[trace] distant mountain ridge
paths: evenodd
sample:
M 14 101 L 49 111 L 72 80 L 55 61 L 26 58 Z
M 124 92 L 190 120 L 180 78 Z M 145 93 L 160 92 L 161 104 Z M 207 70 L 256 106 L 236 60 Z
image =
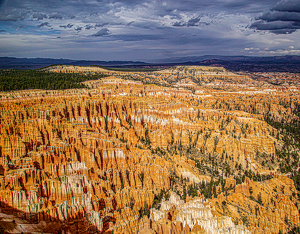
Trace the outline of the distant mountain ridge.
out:
M 24 58 L 4 57 L 0 57 L 0 69 L 33 69 L 40 68 L 55 64 L 76 65 L 86 66 L 91 65 L 96 65 L 108 67 L 148 67 L 146 68 L 168 67 L 176 65 L 191 65 L 214 66 L 222 66 L 229 70 L 234 71 L 263 72 L 292 72 L 296 73 L 300 72 L 300 56 L 291 55 L 285 56 L 262 57 L 242 56 L 230 56 L 208 55 L 202 56 L 178 57 L 160 60 L 156 62 L 149 63 L 138 61 L 107 61 L 85 60 L 58 59 L 46 58 Z
M 183 57 L 179 58 L 172 58 L 165 60 L 166 64 L 173 65 L 182 65 L 217 66 L 221 66 L 229 70 L 234 71 L 262 72 L 287 72 L 300 73 L 300 56 L 291 55 L 283 56 L 264 57 L 240 56 L 229 56 L 207 55 L 204 56 Z
M 160 63 L 180 63 L 195 62 L 199 62 L 208 60 L 212 60 L 233 61 L 248 61 L 246 62 L 255 61 L 261 61 L 265 62 L 269 61 L 282 61 L 280 62 L 287 61 L 296 61 L 300 62 L 300 56 L 293 55 L 279 56 L 260 57 L 256 56 L 231 56 L 211 55 L 205 55 L 203 56 L 198 56 L 178 57 L 174 57 L 166 59 L 160 60 Z
M 134 66 L 146 65 L 146 63 L 137 61 L 138 62 L 132 61 L 105 61 L 83 60 L 79 60 L 63 59 L 41 58 L 25 58 L 5 57 L 0 57 L 0 69 L 33 69 L 40 68 L 56 64 L 75 65 L 80 65 L 85 66 L 89 65 L 112 66 L 129 66 L 136 65 Z
M 279 57 L 236 57 L 228 58 L 228 60 L 222 59 L 224 60 L 216 59 L 206 60 L 202 61 L 190 62 L 182 63 L 185 65 L 196 65 L 217 66 L 221 66 L 229 70 L 233 71 L 262 72 L 285 72 L 300 73 L 300 56 L 281 56 Z

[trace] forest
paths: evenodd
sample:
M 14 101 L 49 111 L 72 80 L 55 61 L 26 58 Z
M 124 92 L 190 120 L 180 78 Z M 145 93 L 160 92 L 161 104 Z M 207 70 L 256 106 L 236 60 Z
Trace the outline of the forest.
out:
M 97 80 L 106 76 L 102 74 L 85 74 L 63 73 L 45 72 L 41 70 L 7 70 L 0 70 L 0 91 L 24 90 L 31 89 L 40 89 L 55 90 L 60 89 L 83 88 L 88 88 L 82 82 L 89 80 Z

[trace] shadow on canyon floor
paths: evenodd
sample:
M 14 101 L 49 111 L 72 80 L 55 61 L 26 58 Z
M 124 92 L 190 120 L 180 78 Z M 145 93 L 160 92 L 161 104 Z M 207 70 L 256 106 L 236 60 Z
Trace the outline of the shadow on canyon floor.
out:
M 25 230 L 21 232 L 22 233 L 50 233 L 57 234 L 70 233 L 75 234 L 79 233 L 102 234 L 109 234 L 113 232 L 109 228 L 109 223 L 114 222 L 113 218 L 109 217 L 105 217 L 103 221 L 103 230 L 98 230 L 96 226 L 87 221 L 84 214 L 80 214 L 74 218 L 67 221 L 56 220 L 48 214 L 36 213 L 30 213 L 18 210 L 0 201 L 0 234 L 5 233 L 21 233 L 19 230 Z M 26 231 L 27 226 L 29 231 Z

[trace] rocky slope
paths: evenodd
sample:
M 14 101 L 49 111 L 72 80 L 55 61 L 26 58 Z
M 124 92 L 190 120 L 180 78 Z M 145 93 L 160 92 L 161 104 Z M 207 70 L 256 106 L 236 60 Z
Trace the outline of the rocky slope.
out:
M 281 161 L 276 152 L 283 144 L 283 139 L 278 131 L 264 121 L 264 113 L 270 113 L 280 119 L 293 115 L 292 109 L 282 105 L 289 93 L 276 89 L 269 91 L 270 85 L 262 86 L 260 81 L 253 81 L 249 78 L 231 73 L 222 68 L 182 67 L 151 73 L 134 73 L 110 71 L 80 67 L 54 67 L 56 72 L 101 72 L 116 75 L 96 81 L 87 81 L 88 89 L 57 91 L 32 90 L 1 93 L 0 114 L 0 192 L 1 212 L 24 222 L 34 225 L 35 230 L 55 233 L 63 230 L 68 233 L 139 233 L 210 233 L 258 233 L 270 233 L 287 232 L 290 228 L 298 225 L 299 217 L 296 199 L 297 193 L 293 181 L 282 175 L 276 175 Z M 226 91 L 206 84 L 205 80 L 213 78 L 216 85 L 216 79 L 221 80 L 227 88 L 238 82 L 240 86 Z M 193 89 L 178 88 L 177 77 L 186 79 L 180 83 L 194 82 Z M 245 174 L 268 176 L 262 183 L 245 178 Z M 155 83 L 175 85 L 171 87 L 144 83 L 153 76 Z M 26 231 L 12 225 L 11 232 Z M 162 196 L 169 196 L 171 200 L 161 202 Z M 298 96 L 293 96 L 289 100 L 296 104 Z M 174 192 L 181 196 L 181 201 Z M 196 85 L 203 82 L 202 86 Z

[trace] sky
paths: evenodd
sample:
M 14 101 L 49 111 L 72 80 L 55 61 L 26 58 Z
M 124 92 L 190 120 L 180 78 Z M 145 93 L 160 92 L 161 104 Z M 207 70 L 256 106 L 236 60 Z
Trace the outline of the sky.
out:
M 173 0 L 31 0 L 0 0 L 0 57 L 57 58 L 112 61 L 113 60 L 142 61 L 148 62 L 166 60 L 170 58 L 209 55 L 226 55 L 267 56 L 300 55 L 300 0 Z

